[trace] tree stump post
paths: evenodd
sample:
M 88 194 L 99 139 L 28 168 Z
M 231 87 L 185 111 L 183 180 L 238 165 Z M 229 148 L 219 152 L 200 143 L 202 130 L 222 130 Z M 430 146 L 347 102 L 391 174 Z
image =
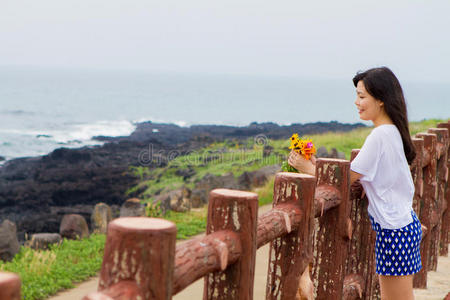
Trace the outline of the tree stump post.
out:
M 3 300 L 21 300 L 21 282 L 19 277 L 17 274 L 6 272 L 0 272 L 0 299 Z
M 442 225 L 441 236 L 440 249 L 439 254 L 442 256 L 448 256 L 449 249 L 448 248 L 448 243 L 450 243 L 450 195 L 449 179 L 450 165 L 450 145 L 447 150 L 447 168 L 445 173 L 445 177 L 446 181 L 444 185 L 444 200 L 443 207 L 444 205 L 444 210 L 442 218 Z M 446 123 L 440 123 L 436 126 L 439 128 L 446 128 L 449 133 L 449 139 L 450 137 L 450 121 Z
M 413 198 L 413 209 L 419 217 L 421 213 L 421 199 L 423 195 L 423 162 L 424 144 L 424 140 L 421 138 L 412 138 L 413 145 L 416 152 L 416 156 L 410 167 L 413 181 L 415 188 L 415 192 Z
M 253 292 L 256 250 L 256 233 L 257 223 L 258 201 L 257 194 L 248 192 L 226 189 L 215 189 L 210 192 L 207 222 L 207 234 L 219 231 L 228 231 L 237 233 L 240 236 L 242 251 L 241 257 L 233 264 L 224 270 L 210 273 L 204 277 L 204 294 L 203 299 L 207 300 L 218 299 L 228 299 L 253 300 Z M 228 256 L 225 245 L 220 257 Z
M 346 264 L 346 275 L 344 283 L 344 296 L 348 293 L 347 290 L 355 290 L 360 298 L 365 299 L 379 299 L 380 293 L 378 279 L 375 273 L 375 266 L 374 249 L 376 237 L 376 232 L 372 229 L 368 213 L 368 199 L 360 182 L 356 181 L 351 185 L 350 192 L 350 202 L 351 206 L 350 219 L 354 225 L 352 237 L 348 245 L 348 256 Z M 357 155 L 360 149 L 354 149 L 351 153 L 351 162 Z M 355 281 L 355 277 L 360 279 Z M 363 284 L 358 284 L 361 280 Z M 350 282 L 353 284 L 346 284 Z
M 351 207 L 349 199 L 349 178 L 350 162 L 347 160 L 321 158 L 316 161 L 316 191 L 322 185 L 334 187 L 339 191 L 340 205 L 332 208 L 326 212 L 323 216 L 318 218 L 318 228 L 315 232 L 314 245 L 314 251 L 316 251 L 314 256 L 313 275 L 317 299 L 341 299 L 342 295 L 348 244 L 352 234 L 352 225 L 349 217 Z
M 437 136 L 437 154 L 436 177 L 436 192 L 435 203 L 433 208 L 432 219 L 433 222 L 431 250 L 430 251 L 432 255 L 429 267 L 429 270 L 437 271 L 438 258 L 441 246 L 442 246 L 441 242 L 442 220 L 443 214 L 446 209 L 446 205 L 444 205 L 444 195 L 447 173 L 447 160 L 448 138 L 448 130 L 444 128 L 429 128 L 428 132 Z
M 88 300 L 103 299 L 124 300 L 165 300 L 172 299 L 172 287 L 174 264 L 174 258 L 176 238 L 176 228 L 174 223 L 161 219 L 141 217 L 126 217 L 113 220 L 108 227 L 108 231 L 99 283 L 99 292 L 90 294 L 83 299 Z
M 427 233 L 422 237 L 421 246 L 421 254 L 422 268 L 414 277 L 414 286 L 418 288 L 427 288 L 427 272 L 428 272 L 431 259 L 431 250 L 432 236 L 431 232 L 432 228 L 432 217 L 433 207 L 436 201 L 436 144 L 437 138 L 435 134 L 424 133 L 420 133 L 415 136 L 424 139 L 424 150 L 422 158 L 423 174 L 423 193 L 420 205 L 420 213 L 419 217 L 420 221 L 427 229 Z
M 296 299 L 296 295 L 299 289 L 300 278 L 307 267 L 313 258 L 314 209 L 315 177 L 303 174 L 284 172 L 280 172 L 275 176 L 273 203 L 273 209 L 285 207 L 289 205 L 293 207 L 298 208 L 301 214 L 301 219 L 297 228 L 280 237 L 272 240 L 270 245 L 269 264 L 266 292 L 266 299 Z M 288 223 L 289 218 L 286 215 L 284 221 Z
M 410 167 L 411 169 L 411 173 L 415 188 L 413 199 L 413 208 L 419 218 L 422 214 L 423 200 L 422 201 L 424 185 L 423 172 L 423 162 L 425 149 L 424 148 L 424 139 L 415 137 L 412 140 L 416 152 L 416 156 Z M 424 231 L 420 245 L 421 251 L 421 259 L 422 257 L 422 252 L 424 248 L 425 242 L 425 238 L 426 232 Z M 422 279 L 414 279 L 413 284 L 414 288 L 419 288 L 421 284 Z M 417 274 L 413 277 L 420 277 L 421 275 Z M 423 223 L 422 219 L 421 221 L 422 225 Z

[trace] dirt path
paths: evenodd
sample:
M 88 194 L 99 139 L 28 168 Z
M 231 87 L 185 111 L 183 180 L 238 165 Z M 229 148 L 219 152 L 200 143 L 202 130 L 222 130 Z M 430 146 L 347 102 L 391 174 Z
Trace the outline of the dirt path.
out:
M 427 281 L 427 289 L 415 289 L 414 292 L 416 300 L 442 300 L 450 291 L 450 257 L 439 256 L 438 259 L 437 270 L 428 272 Z
M 428 272 L 428 288 L 424 290 L 415 288 L 414 292 L 416 300 L 442 300 L 450 290 L 450 257 L 439 256 L 438 261 L 438 267 L 436 272 L 432 271 Z M 265 290 L 267 274 L 269 251 L 269 243 L 257 251 L 255 275 L 254 294 L 254 299 L 265 299 Z M 79 300 L 92 291 L 96 291 L 98 284 L 98 276 L 78 285 L 73 289 L 61 292 L 55 296 L 48 298 L 48 300 Z M 174 300 L 180 300 L 189 299 L 194 300 L 203 298 L 203 278 L 195 282 L 178 294 L 173 297 Z M 260 214 L 270 209 L 272 206 L 265 206 L 260 208 L 259 212 Z
M 98 277 L 94 277 L 82 283 L 78 284 L 75 288 L 63 291 L 47 299 L 52 300 L 80 300 L 85 296 L 90 293 L 97 290 L 98 284 Z

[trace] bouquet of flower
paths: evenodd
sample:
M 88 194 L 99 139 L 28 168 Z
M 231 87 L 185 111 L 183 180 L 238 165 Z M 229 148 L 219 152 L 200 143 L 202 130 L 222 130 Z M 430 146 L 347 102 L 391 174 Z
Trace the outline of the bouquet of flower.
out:
M 314 155 L 316 153 L 316 149 L 311 139 L 306 139 L 304 140 L 300 139 L 297 133 L 295 133 L 290 137 L 290 142 L 291 144 L 289 148 L 302 155 L 305 159 L 309 160 L 313 154 Z M 290 165 L 289 165 L 287 161 L 283 161 L 282 164 L 282 171 L 289 172 L 299 172 L 295 168 Z

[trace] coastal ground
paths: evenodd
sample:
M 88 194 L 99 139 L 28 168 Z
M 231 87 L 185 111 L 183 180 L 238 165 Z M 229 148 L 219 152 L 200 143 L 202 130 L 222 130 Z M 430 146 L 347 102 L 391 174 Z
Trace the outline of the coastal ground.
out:
M 415 300 L 442 300 L 450 291 L 450 257 L 439 256 L 438 261 L 437 271 L 428 271 L 427 289 L 414 289 Z M 257 250 L 254 288 L 254 299 L 265 299 L 265 290 L 267 274 L 269 251 L 269 243 Z M 73 289 L 68 290 L 61 292 L 54 296 L 49 298 L 49 300 L 80 300 L 86 295 L 97 290 L 98 282 L 98 277 L 93 277 L 87 281 L 79 284 Z M 203 279 L 199 279 L 184 290 L 173 297 L 174 300 L 193 299 L 202 299 L 203 295 Z M 271 209 L 271 205 L 267 205 L 260 208 L 259 214 Z

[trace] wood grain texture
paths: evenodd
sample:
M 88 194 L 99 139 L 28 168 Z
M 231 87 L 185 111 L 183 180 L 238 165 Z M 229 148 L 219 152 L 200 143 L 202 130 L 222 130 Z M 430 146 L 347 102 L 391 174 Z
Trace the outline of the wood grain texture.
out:
M 299 218 L 299 223 L 294 222 L 288 226 L 285 225 L 288 218 L 277 220 L 273 219 L 271 226 L 275 228 L 281 225 L 284 228 L 290 227 L 291 230 L 282 235 L 277 237 L 271 241 L 269 259 L 269 263 L 266 292 L 266 299 L 295 299 L 299 291 L 301 278 L 303 273 L 312 260 L 313 253 L 314 209 L 315 178 L 313 176 L 295 173 L 280 172 L 276 175 L 274 185 L 274 199 L 272 212 L 283 211 L 287 208 L 292 207 L 292 211 L 296 211 Z

